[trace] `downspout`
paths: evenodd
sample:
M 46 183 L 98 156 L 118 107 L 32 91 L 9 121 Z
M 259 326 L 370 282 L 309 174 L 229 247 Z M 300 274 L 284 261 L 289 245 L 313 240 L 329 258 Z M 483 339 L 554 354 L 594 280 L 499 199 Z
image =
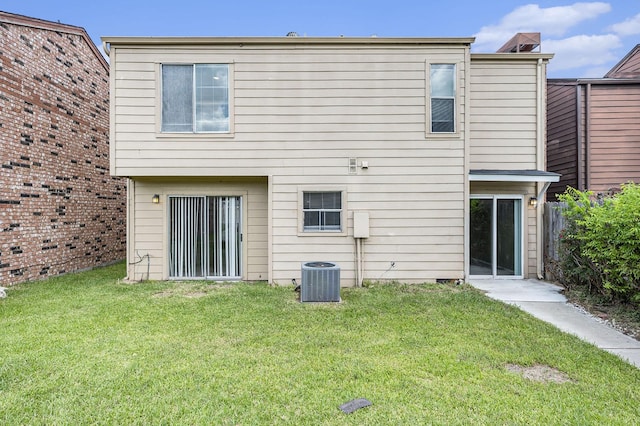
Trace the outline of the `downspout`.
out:
M 579 82 L 576 86 L 576 147 L 577 153 L 576 157 L 577 161 L 576 167 L 577 181 L 576 180 L 577 189 L 584 190 L 584 178 L 583 155 L 583 131 L 584 131 L 582 119 L 582 101 L 581 97 L 582 91 L 582 86 Z
M 537 151 L 537 170 L 545 170 L 545 137 L 546 115 L 544 107 L 543 95 L 546 100 L 546 92 L 542 92 L 546 81 L 543 69 L 543 62 L 540 57 L 537 62 L 537 91 L 536 95 L 537 105 L 537 133 L 536 137 Z M 543 202 L 543 198 L 538 198 L 538 203 L 535 210 L 536 218 L 536 273 L 539 280 L 544 279 L 543 268 Z M 544 197 L 544 189 L 540 187 L 540 183 L 536 183 L 537 190 Z
M 134 256 L 134 236 L 133 231 L 135 228 L 133 223 L 133 219 L 135 216 L 135 182 L 131 179 L 127 177 L 127 200 L 126 223 L 126 250 L 127 254 L 126 258 L 127 268 L 127 275 L 126 279 L 131 281 L 135 280 L 135 272 L 136 266 L 133 262 Z
M 590 107 L 591 87 L 591 83 L 586 84 L 585 103 L 585 140 L 584 138 L 585 144 L 585 189 L 589 190 L 591 186 L 590 171 L 590 114 Z
M 104 51 L 107 57 L 110 57 L 110 44 L 104 41 L 102 43 L 103 52 Z
M 357 237 L 355 238 L 356 248 L 356 287 L 362 287 L 363 285 L 364 268 L 363 251 L 363 238 Z
M 465 72 L 464 105 L 464 114 L 463 118 L 464 122 L 464 150 L 463 154 L 464 162 L 464 167 L 463 178 L 464 176 L 463 211 L 464 220 L 463 227 L 463 243 L 464 261 L 463 269 L 464 279 L 468 280 L 470 272 L 469 270 L 470 256 L 470 229 L 469 225 L 470 221 L 470 182 L 469 178 L 470 164 L 470 137 L 471 133 L 470 129 L 471 103 L 471 71 L 470 46 L 467 46 L 465 53 L 464 72 Z M 461 128 L 463 123 L 460 123 Z
M 269 174 L 268 178 L 267 189 L 268 193 L 267 208 L 267 261 L 267 281 L 271 286 L 276 284 L 273 278 L 273 208 L 273 198 L 274 182 L 273 184 L 274 176 Z

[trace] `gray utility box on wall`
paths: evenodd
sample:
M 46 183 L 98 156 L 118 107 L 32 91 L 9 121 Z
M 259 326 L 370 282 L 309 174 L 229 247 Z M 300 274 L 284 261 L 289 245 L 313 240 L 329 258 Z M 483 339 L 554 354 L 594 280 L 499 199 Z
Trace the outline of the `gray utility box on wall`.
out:
M 336 264 L 329 262 L 307 262 L 302 264 L 301 279 L 300 297 L 301 302 L 336 302 L 340 301 L 340 268 Z

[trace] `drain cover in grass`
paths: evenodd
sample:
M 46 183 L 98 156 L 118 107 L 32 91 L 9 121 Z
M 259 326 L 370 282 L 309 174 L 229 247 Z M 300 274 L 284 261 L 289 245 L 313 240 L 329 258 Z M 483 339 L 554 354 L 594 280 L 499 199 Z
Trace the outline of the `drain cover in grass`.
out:
M 348 402 L 340 406 L 340 408 L 344 413 L 349 414 L 359 409 L 372 405 L 370 401 L 364 398 L 359 398 Z

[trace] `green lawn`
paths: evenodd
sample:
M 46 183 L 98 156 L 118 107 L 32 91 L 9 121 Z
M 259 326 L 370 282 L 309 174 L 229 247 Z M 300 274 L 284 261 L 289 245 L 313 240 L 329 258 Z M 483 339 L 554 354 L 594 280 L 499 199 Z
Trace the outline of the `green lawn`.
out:
M 627 425 L 640 423 L 640 371 L 621 360 L 533 318 L 515 308 L 490 300 L 467 286 L 431 285 L 380 285 L 359 289 L 341 289 L 342 304 L 300 304 L 291 287 L 272 288 L 264 284 L 220 284 L 197 282 L 156 282 L 128 284 L 117 281 L 125 274 L 123 263 L 106 268 L 13 287 L 0 305 L 0 425 L 127 424 L 250 425 L 261 424 L 358 425 L 479 424 L 614 424 Z M 564 375 L 564 382 L 530 380 L 506 367 L 512 364 L 523 366 L 547 366 Z M 338 406 L 359 397 L 370 399 L 372 405 L 347 415 Z

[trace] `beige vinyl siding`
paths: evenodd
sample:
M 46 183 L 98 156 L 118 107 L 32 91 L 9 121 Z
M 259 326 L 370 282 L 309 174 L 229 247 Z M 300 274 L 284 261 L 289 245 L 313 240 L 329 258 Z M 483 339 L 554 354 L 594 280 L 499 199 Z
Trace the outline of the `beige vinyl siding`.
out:
M 370 214 L 370 237 L 364 241 L 364 278 L 371 281 L 397 279 L 409 282 L 431 281 L 440 278 L 463 278 L 463 210 L 464 200 L 462 175 L 447 177 L 452 183 L 440 192 L 429 191 L 430 188 L 438 188 L 438 183 L 427 176 L 418 178 L 405 186 L 397 177 L 392 180 L 387 178 L 385 183 L 371 183 L 362 175 L 344 179 L 336 179 L 336 187 L 346 188 L 347 235 L 305 236 L 298 233 L 298 198 L 300 190 L 314 190 L 317 178 L 302 185 L 296 177 L 280 176 L 274 178 L 273 210 L 273 241 L 274 281 L 287 283 L 300 276 L 300 263 L 317 260 L 337 262 L 341 268 L 343 285 L 352 285 L 355 278 L 354 269 L 355 243 L 353 237 L 353 211 L 364 211 Z M 323 186 L 327 187 L 327 179 L 323 179 Z
M 299 276 L 301 262 L 317 260 L 337 262 L 341 266 L 343 285 L 352 285 L 355 279 L 354 266 L 355 247 L 352 221 L 353 211 L 367 211 L 370 216 L 370 237 L 364 241 L 365 280 L 396 279 L 416 282 L 443 278 L 461 278 L 463 271 L 464 224 L 463 209 L 464 204 L 463 175 L 455 172 L 462 170 L 461 160 L 456 158 L 446 170 L 428 167 L 403 169 L 402 167 L 389 168 L 388 173 L 371 176 L 379 167 L 375 161 L 370 161 L 368 171 L 360 170 L 357 175 L 346 175 L 347 161 L 338 175 L 278 175 L 273 178 L 273 243 L 274 281 L 287 283 Z M 325 188 L 345 189 L 347 235 L 307 236 L 299 234 L 298 199 L 300 191 L 316 189 L 319 181 Z M 390 268 L 392 261 L 396 267 Z
M 546 86 L 546 61 L 551 57 L 528 58 L 526 54 L 508 54 L 504 55 L 471 55 L 470 100 L 470 140 L 469 169 L 519 170 L 545 170 Z M 471 188 L 471 192 L 483 190 L 493 194 L 524 194 L 525 221 L 523 233 L 525 251 L 525 277 L 537 277 L 542 260 L 538 254 L 538 232 L 537 225 L 541 220 L 541 210 L 530 208 L 527 203 L 529 197 L 537 195 L 536 184 L 485 183 L 483 187 L 475 184 Z
M 463 49 L 396 49 L 381 47 L 374 49 L 361 48 L 283 50 L 266 48 L 170 50 L 154 49 L 113 49 L 117 58 L 113 80 L 115 89 L 115 142 L 117 146 L 113 163 L 116 174 L 132 176 L 171 175 L 251 175 L 282 167 L 286 159 L 307 161 L 313 151 L 313 162 L 336 157 L 335 151 L 344 151 L 345 145 L 361 151 L 364 142 L 377 144 L 382 151 L 410 149 L 419 145 L 419 150 L 424 150 L 425 116 L 425 61 L 457 63 L 464 60 Z M 229 62 L 233 64 L 234 114 L 235 131 L 233 137 L 157 135 L 158 103 L 157 75 L 159 63 L 191 62 Z M 448 141 L 440 145 L 436 140 L 429 143 L 431 149 L 452 149 Z M 464 99 L 460 97 L 462 104 L 457 107 L 462 112 Z M 386 158 L 385 152 L 372 154 Z
M 471 66 L 470 169 L 537 169 L 538 106 L 537 95 L 538 69 L 535 61 L 493 60 L 475 60 L 472 55 Z
M 128 278 L 132 280 L 147 279 L 147 260 L 144 256 L 149 255 L 149 279 L 168 279 L 168 208 L 167 197 L 171 195 L 184 196 L 192 196 L 239 195 L 243 197 L 243 278 L 250 280 L 268 280 L 267 222 L 267 178 L 215 179 L 205 178 L 189 179 L 179 178 L 135 178 L 130 186 L 133 199 L 128 212 L 129 219 L 133 224 L 130 228 L 129 243 L 133 252 L 129 252 Z M 154 205 L 151 201 L 154 194 L 160 194 L 160 203 Z
M 248 202 L 250 244 L 248 279 L 262 279 L 270 255 L 273 283 L 289 284 L 292 278 L 300 279 L 300 263 L 317 260 L 334 261 L 341 266 L 342 286 L 353 285 L 355 246 L 352 223 L 353 211 L 369 211 L 371 235 L 364 242 L 364 279 L 373 280 L 431 281 L 440 278 L 464 278 L 465 141 L 465 46 L 394 47 L 360 46 L 277 48 L 268 46 L 236 48 L 112 48 L 113 118 L 113 172 L 118 175 L 147 176 L 137 190 L 134 245 L 140 253 L 153 250 L 154 256 L 160 256 L 158 226 L 166 228 L 150 203 L 151 195 L 160 191 L 165 194 L 190 187 L 171 181 L 189 176 L 197 183 L 201 178 L 210 185 L 220 177 L 270 176 L 271 194 L 267 194 L 267 184 L 260 180 L 260 192 L 248 198 L 265 202 Z M 158 64 L 179 62 L 232 63 L 234 130 L 232 135 L 175 135 L 158 133 Z M 426 136 L 426 70 L 429 63 L 455 63 L 458 69 L 457 135 Z M 300 235 L 299 191 L 317 186 L 342 188 L 346 195 L 345 215 L 346 235 Z M 368 162 L 370 167 L 349 175 L 349 157 Z M 166 274 L 168 267 L 157 259 L 152 274 Z M 268 220 L 267 199 L 272 209 Z M 144 268 L 137 265 L 136 275 Z M 147 215 L 154 221 L 148 226 Z

